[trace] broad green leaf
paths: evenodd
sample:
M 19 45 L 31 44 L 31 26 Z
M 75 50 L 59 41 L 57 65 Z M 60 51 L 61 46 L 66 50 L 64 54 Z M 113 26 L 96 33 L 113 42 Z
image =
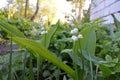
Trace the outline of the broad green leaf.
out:
M 68 66 L 62 62 L 54 55 L 50 52 L 44 47 L 43 46 L 43 45 L 33 40 L 31 40 L 23 38 L 13 37 L 13 41 L 21 45 L 26 47 L 34 53 L 31 54 L 35 55 L 38 54 L 44 58 L 48 59 L 50 61 L 54 64 L 59 67 L 65 71 L 74 78 L 75 78 L 75 74 L 74 70 L 73 70 Z
M 118 62 L 118 58 L 112 59 L 113 58 L 109 55 L 106 55 L 105 58 L 107 62 L 108 63 L 104 64 L 105 66 L 110 67 L 115 67 Z
M 99 67 L 103 74 L 103 76 L 107 77 L 111 75 L 112 74 L 111 70 L 107 67 L 101 64 L 100 63 Z
M 1 28 L 9 34 L 13 33 L 12 34 L 12 36 L 21 37 L 25 38 L 24 34 L 21 32 L 15 27 L 11 25 L 5 21 L 0 19 L 0 28 Z
M 53 36 L 57 30 L 60 24 L 59 25 L 59 21 L 58 20 L 57 24 L 50 28 L 50 29 L 47 34 L 44 35 L 41 42 L 42 43 L 47 47 L 45 48 L 48 48 L 51 40 Z
M 120 63 L 119 63 L 113 68 L 114 70 L 114 72 L 120 72 Z
M 100 58 L 90 54 L 90 53 L 87 52 L 83 50 L 82 53 L 82 54 L 86 60 L 92 61 L 94 64 L 101 64 L 101 61 L 103 63 L 105 61 Z
M 78 65 L 82 70 L 83 68 L 83 63 L 81 58 L 70 52 L 68 53 L 72 59 L 73 61 L 74 59 L 74 63 Z M 84 64 L 84 66 L 85 66 L 85 65 Z
M 111 62 L 112 61 L 112 57 L 110 55 L 106 55 L 105 57 L 106 61 Z
M 95 27 L 86 27 L 85 29 L 81 31 L 81 34 L 84 36 L 82 37 L 84 38 L 80 39 L 80 43 L 82 50 L 84 50 L 91 54 L 94 54 L 95 53 L 96 41 L 96 34 L 94 28 Z
M 115 63 L 118 63 L 119 59 L 117 58 L 113 59 L 114 64 Z

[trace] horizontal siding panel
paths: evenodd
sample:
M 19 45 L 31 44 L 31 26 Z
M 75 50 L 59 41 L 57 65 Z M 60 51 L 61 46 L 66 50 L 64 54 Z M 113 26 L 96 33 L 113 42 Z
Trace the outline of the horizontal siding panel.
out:
M 110 7 L 106 7 L 104 10 L 104 12 L 103 16 L 109 15 L 110 13 Z
M 111 15 L 108 16 L 101 19 L 105 20 L 107 21 L 103 23 L 107 24 L 110 23 L 114 23 L 113 19 Z M 118 20 L 120 21 L 120 13 L 116 13 L 115 15 Z
M 119 0 L 105 0 L 105 7 L 109 6 Z
M 97 11 L 99 11 L 103 9 L 104 9 L 105 5 L 105 2 L 100 3 L 102 4 L 98 4 L 100 5 L 96 8 L 98 8 Z
M 101 19 L 105 20 L 107 21 L 103 23 L 106 24 L 113 23 L 113 19 L 111 15 L 108 16 Z
M 119 21 L 120 19 L 120 13 L 117 12 L 120 11 L 120 7 L 119 9 L 120 5 L 120 0 L 93 0 L 93 1 L 96 5 L 97 6 L 93 6 L 90 11 L 90 20 L 93 20 L 97 18 L 101 18 L 108 21 L 104 22 L 107 23 L 113 23 L 113 20 L 111 15 L 112 13 L 115 14 L 115 15 Z M 92 3 L 91 5 L 93 5 Z
M 114 13 L 118 11 L 120 11 L 120 1 L 119 1 L 114 4 L 110 6 L 110 13 Z
M 92 3 L 93 3 L 91 9 L 94 9 L 95 8 L 103 2 L 105 1 L 103 0 L 93 0 Z
M 120 21 L 120 13 L 116 13 L 115 15 L 118 20 Z

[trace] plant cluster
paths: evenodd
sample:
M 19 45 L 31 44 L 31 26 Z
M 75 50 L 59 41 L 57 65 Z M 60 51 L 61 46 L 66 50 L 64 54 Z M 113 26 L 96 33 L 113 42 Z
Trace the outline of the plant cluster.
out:
M 115 31 L 111 28 L 107 28 L 106 25 L 102 25 L 103 20 L 97 19 L 95 21 L 86 23 L 80 25 L 76 23 L 72 27 L 67 25 L 60 24 L 60 20 L 54 25 L 53 25 L 48 28 L 46 26 L 40 27 L 42 26 L 29 22 L 27 24 L 26 20 L 10 20 L 1 18 L 0 21 L 0 25 L 1 31 L 7 32 L 6 33 L 10 40 L 9 45 L 10 43 L 10 54 L 4 55 L 5 56 L 0 56 L 0 79 L 3 80 L 119 80 L 120 70 L 119 71 L 120 63 L 120 57 L 119 53 L 120 49 L 120 35 L 119 37 L 120 29 L 120 22 L 113 16 L 114 20 L 117 27 L 117 30 Z M 17 44 L 20 45 L 20 49 L 18 50 L 13 51 L 12 46 L 13 44 Z M 27 37 L 30 36 L 25 32 L 28 31 L 28 32 L 32 38 Z M 35 32 L 30 32 L 32 27 L 33 31 L 35 28 Z M 38 27 L 34 27 L 32 26 L 37 26 Z M 37 38 L 36 40 L 36 36 L 37 34 Z

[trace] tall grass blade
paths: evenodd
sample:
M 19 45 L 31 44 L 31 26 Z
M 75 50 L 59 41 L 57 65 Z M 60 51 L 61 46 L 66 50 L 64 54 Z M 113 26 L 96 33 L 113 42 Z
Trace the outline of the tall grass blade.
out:
M 30 59 L 29 66 L 29 70 L 30 80 L 34 80 L 33 70 L 33 66 L 32 59 L 33 57 L 31 53 L 30 55 Z
M 11 25 L 5 21 L 0 19 L 0 28 L 7 32 L 10 36 L 12 32 L 12 36 L 21 37 L 25 38 L 25 35 L 21 32 L 15 27 Z
M 9 64 L 9 68 L 8 79 L 6 80 L 12 80 L 12 34 L 11 34 L 10 47 L 10 53 Z
M 91 58 L 90 54 L 89 53 L 90 65 L 90 71 L 91 79 L 89 80 L 93 80 L 93 68 Z
M 26 48 L 25 56 L 24 54 L 23 66 L 22 79 L 23 80 L 25 80 L 26 71 L 25 67 L 26 69 L 26 62 L 28 50 Z
M 21 46 L 25 46 L 28 47 L 29 50 L 33 52 L 31 53 L 36 56 L 37 58 L 39 54 L 40 56 L 47 59 L 57 66 L 65 71 L 74 78 L 75 78 L 75 73 L 73 69 L 72 69 L 68 66 L 62 62 L 54 55 L 50 52 L 44 47 L 43 46 L 43 45 L 38 42 L 36 42 L 36 41 L 23 38 L 13 37 L 14 42 L 15 42 L 21 45 Z
M 45 45 L 45 47 L 48 48 L 51 40 L 53 36 L 59 27 L 60 25 L 60 21 L 58 21 L 57 24 L 50 28 L 50 29 L 47 34 L 44 35 L 41 41 L 42 44 L 43 42 Z M 46 43 L 44 43 L 44 42 L 45 42 Z
M 3 80 L 2 73 L 2 71 L 0 71 L 0 80 Z
M 40 71 L 40 56 L 38 56 L 37 63 L 37 80 L 41 80 L 39 79 L 40 73 L 39 75 Z

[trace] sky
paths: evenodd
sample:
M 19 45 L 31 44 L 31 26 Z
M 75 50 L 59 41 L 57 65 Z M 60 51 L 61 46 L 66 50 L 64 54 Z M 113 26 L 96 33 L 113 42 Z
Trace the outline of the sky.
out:
M 6 3 L 7 5 L 7 0 L 0 0 L 0 8 L 5 7 Z

